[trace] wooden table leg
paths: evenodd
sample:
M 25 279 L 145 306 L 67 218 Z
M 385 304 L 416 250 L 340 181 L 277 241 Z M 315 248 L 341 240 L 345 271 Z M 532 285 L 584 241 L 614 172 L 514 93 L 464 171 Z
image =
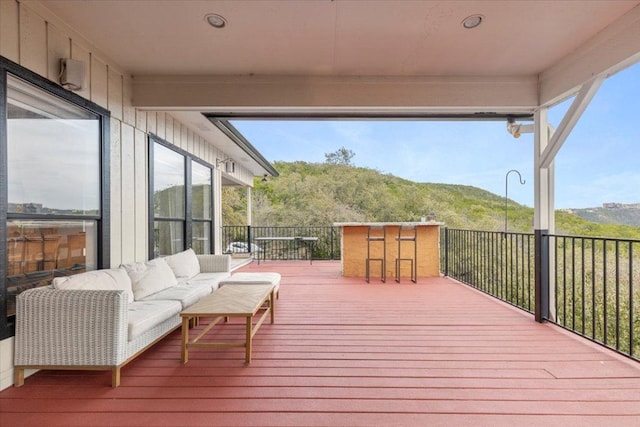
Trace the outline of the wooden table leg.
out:
M 187 363 L 188 359 L 188 351 L 187 347 L 189 339 L 189 327 L 190 317 L 182 317 L 182 339 L 181 358 L 182 364 Z
M 275 321 L 275 287 L 271 289 L 270 300 L 270 308 L 271 314 L 270 312 L 271 322 L 272 325 Z
M 252 316 L 247 316 L 246 319 L 246 356 L 245 360 L 247 364 L 251 362 L 252 342 Z

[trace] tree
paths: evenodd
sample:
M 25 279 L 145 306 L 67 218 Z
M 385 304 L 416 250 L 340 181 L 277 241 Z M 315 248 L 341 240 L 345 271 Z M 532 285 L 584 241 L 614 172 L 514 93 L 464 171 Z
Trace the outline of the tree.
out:
M 247 214 L 246 210 L 247 206 L 246 197 L 246 188 L 226 187 L 222 187 L 222 221 L 223 225 L 231 225 L 235 226 L 240 225 L 246 225 L 247 218 Z
M 325 153 L 326 163 L 331 164 L 339 164 L 343 165 L 352 166 L 351 159 L 355 156 L 355 152 L 346 148 L 344 146 L 334 152 L 330 153 Z

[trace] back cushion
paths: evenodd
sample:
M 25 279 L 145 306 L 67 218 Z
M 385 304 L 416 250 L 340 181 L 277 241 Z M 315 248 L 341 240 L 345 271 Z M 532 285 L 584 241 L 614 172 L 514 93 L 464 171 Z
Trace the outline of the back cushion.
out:
M 163 258 L 159 258 L 148 261 L 122 265 L 127 272 L 131 280 L 134 299 L 138 300 L 169 287 L 176 285 L 178 283 L 174 273 Z
M 191 248 L 182 252 L 165 257 L 164 259 L 172 270 L 177 278 L 182 279 L 182 278 L 189 279 L 200 273 L 200 265 L 197 256 Z
M 124 290 L 127 295 L 128 302 L 132 302 L 134 298 L 132 290 L 132 283 L 126 271 L 122 268 L 116 269 L 109 269 L 90 271 L 75 275 L 55 278 L 52 283 L 53 287 L 60 290 Z

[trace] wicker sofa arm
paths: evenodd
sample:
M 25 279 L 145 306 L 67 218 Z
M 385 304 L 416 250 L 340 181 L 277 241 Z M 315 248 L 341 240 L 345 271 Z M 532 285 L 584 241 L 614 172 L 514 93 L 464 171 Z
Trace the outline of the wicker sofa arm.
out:
M 15 351 L 14 365 L 19 366 L 115 366 L 127 359 L 127 296 L 124 291 L 108 290 L 57 290 L 49 288 L 29 289 L 17 296 Z
M 197 255 L 200 265 L 200 269 L 202 273 L 231 272 L 231 257 L 228 255 Z

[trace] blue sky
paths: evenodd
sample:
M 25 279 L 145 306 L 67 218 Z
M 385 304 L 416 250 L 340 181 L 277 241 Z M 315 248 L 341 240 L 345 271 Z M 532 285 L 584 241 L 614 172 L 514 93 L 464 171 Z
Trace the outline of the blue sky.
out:
M 505 196 L 505 174 L 512 169 L 518 170 L 526 182 L 521 186 L 515 173 L 509 176 L 509 198 L 528 206 L 533 206 L 533 135 L 527 133 L 516 139 L 507 133 L 505 121 L 245 121 L 233 121 L 233 125 L 270 161 L 290 161 L 325 162 L 325 153 L 333 152 L 343 146 L 355 152 L 354 165 L 370 168 L 414 181 L 471 185 Z M 604 202 L 639 203 L 640 196 L 640 64 L 636 64 L 606 80 L 556 157 L 555 164 L 555 197 L 557 209 L 600 206 Z M 567 100 L 550 110 L 549 120 L 554 127 L 558 126 L 571 101 Z

